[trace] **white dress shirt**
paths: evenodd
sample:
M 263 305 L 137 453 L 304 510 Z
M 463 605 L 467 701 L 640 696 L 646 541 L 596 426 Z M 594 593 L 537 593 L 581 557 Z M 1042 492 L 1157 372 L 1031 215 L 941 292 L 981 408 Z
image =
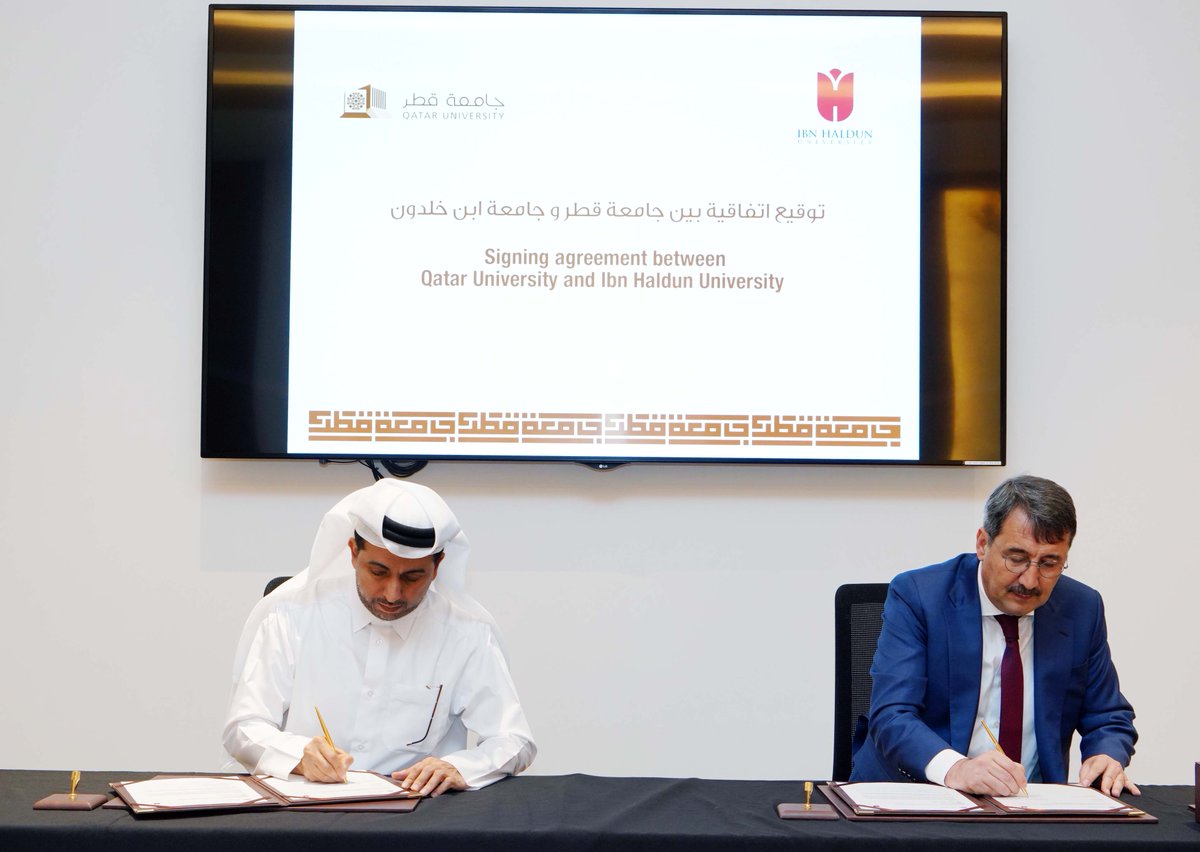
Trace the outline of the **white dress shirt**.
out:
M 416 611 L 392 622 L 375 618 L 360 602 L 351 571 L 312 582 L 301 595 L 283 596 L 259 624 L 234 691 L 224 734 L 225 749 L 248 770 L 285 778 L 301 760 L 304 746 L 322 732 L 313 707 L 319 707 L 335 743 L 354 757 L 353 768 L 391 773 L 432 754 L 454 765 L 471 788 L 478 788 L 528 767 L 537 752 L 503 654 L 490 624 L 469 616 L 431 588 Z M 467 730 L 477 734 L 477 745 L 467 749 Z
M 1002 628 L 994 616 L 1003 614 L 989 599 L 983 587 L 981 567 L 977 572 L 982 624 L 982 663 L 977 718 L 966 756 L 947 748 L 935 755 L 926 768 L 926 778 L 931 782 L 944 785 L 946 774 L 955 763 L 965 757 L 973 758 L 996 748 L 978 720 L 984 720 L 995 735 L 999 736 L 1001 663 L 1006 646 Z M 1020 758 L 1028 780 L 1039 778 L 1036 736 L 1034 727 L 1033 634 L 1034 612 L 1018 618 L 1018 642 L 1021 658 L 1023 675 L 1022 754 Z

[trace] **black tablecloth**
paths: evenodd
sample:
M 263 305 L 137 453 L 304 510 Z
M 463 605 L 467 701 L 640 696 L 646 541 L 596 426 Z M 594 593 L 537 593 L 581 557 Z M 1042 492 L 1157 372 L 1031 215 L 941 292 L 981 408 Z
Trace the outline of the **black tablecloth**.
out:
M 804 800 L 801 782 L 791 782 L 568 776 L 526 776 L 507 779 L 479 792 L 453 793 L 422 802 L 411 814 L 266 812 L 135 818 L 123 810 L 100 809 L 90 812 L 34 811 L 33 801 L 66 787 L 68 772 L 0 770 L 0 851 L 15 852 L 26 850 L 149 850 L 221 852 L 387 848 L 378 844 L 403 844 L 409 850 L 519 850 L 657 852 L 680 850 L 842 850 L 886 848 L 891 850 L 968 849 L 974 852 L 1044 849 L 1131 850 L 1200 849 L 1200 829 L 1187 805 L 1194 799 L 1192 786 L 1143 786 L 1142 798 L 1124 797 L 1160 818 L 1157 825 L 987 823 L 983 824 L 822 821 L 783 821 L 774 813 L 777 802 Z M 149 777 L 152 773 L 85 772 L 79 792 L 107 792 L 108 782 Z

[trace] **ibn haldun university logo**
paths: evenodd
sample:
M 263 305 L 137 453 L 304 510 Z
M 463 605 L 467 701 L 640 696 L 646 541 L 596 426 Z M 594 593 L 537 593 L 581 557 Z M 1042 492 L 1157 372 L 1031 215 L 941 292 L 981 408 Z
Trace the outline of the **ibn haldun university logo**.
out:
M 829 73 L 817 72 L 817 109 L 822 118 L 830 122 L 840 122 L 848 118 L 853 111 L 854 77 L 853 72 L 844 74 L 838 69 L 834 68 Z
M 340 118 L 378 118 L 386 109 L 386 92 L 371 85 L 367 85 L 346 93 L 344 100 L 344 111 Z
M 863 115 L 861 111 L 854 122 L 846 122 L 854 110 L 854 72 L 845 73 L 834 67 L 827 73 L 817 71 L 816 103 L 818 115 L 827 123 L 799 127 L 796 132 L 796 142 L 807 145 L 858 146 L 874 144 L 874 130 L 868 123 L 871 115 L 870 103 L 866 104 L 868 124 L 863 126 Z M 798 105 L 810 119 L 815 122 L 815 118 L 809 110 Z

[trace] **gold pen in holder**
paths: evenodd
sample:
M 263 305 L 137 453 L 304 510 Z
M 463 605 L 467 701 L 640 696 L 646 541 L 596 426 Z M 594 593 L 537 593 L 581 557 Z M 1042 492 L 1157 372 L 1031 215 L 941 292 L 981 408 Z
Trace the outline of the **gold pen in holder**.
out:
M 76 791 L 81 775 L 79 770 L 72 770 L 70 777 L 70 786 L 69 797 L 73 802 L 77 797 Z

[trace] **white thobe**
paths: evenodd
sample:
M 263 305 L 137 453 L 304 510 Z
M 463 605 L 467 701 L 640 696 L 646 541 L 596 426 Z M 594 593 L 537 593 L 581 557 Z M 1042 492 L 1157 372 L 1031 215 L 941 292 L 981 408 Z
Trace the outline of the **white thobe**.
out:
M 431 588 L 415 612 L 394 621 L 378 620 L 361 604 L 351 572 L 313 582 L 298 594 L 282 596 L 259 626 L 234 691 L 224 734 L 225 749 L 248 770 L 283 778 L 300 762 L 305 744 L 322 733 L 314 708 L 319 707 L 335 743 L 354 757 L 353 768 L 391 773 L 432 754 L 453 764 L 473 790 L 525 769 L 532 761 L 536 748 L 502 652 L 490 624 L 468 616 Z M 477 735 L 477 745 L 467 749 L 467 730 Z

